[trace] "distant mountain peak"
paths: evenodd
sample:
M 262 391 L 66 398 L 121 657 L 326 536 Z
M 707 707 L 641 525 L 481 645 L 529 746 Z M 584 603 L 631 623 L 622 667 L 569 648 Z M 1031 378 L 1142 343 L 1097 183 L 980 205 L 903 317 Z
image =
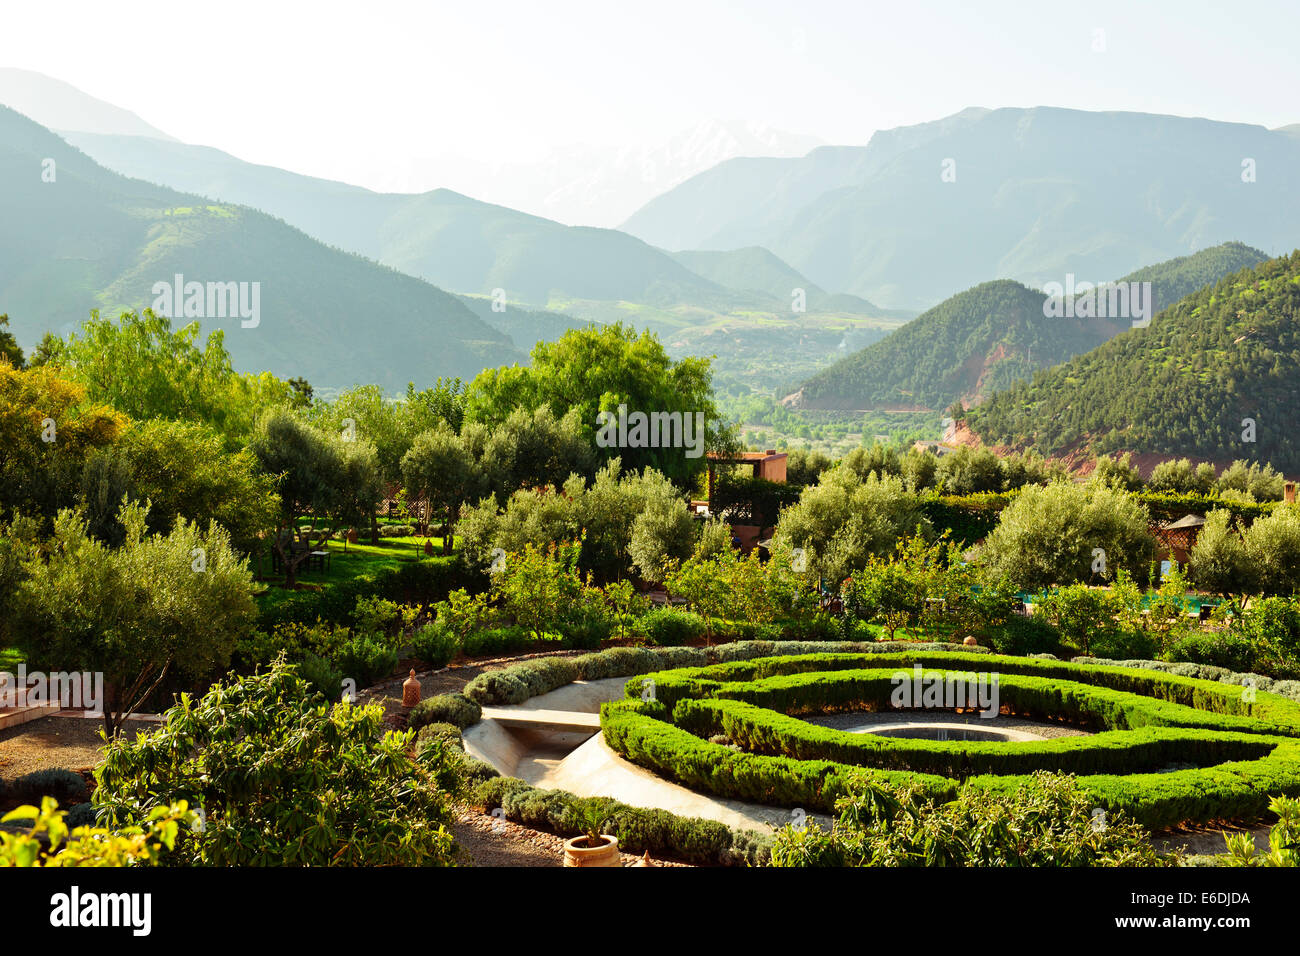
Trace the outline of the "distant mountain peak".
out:
M 100 134 L 140 136 L 174 142 L 175 138 L 151 125 L 134 113 L 94 97 L 63 81 L 37 72 L 12 68 L 0 68 L 0 102 L 51 130 L 82 132 Z

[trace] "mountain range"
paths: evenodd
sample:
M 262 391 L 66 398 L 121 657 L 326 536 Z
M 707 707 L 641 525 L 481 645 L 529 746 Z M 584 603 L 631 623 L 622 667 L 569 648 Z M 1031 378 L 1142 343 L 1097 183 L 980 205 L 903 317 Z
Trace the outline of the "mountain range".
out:
M 94 308 L 107 314 L 154 305 L 160 283 L 170 287 L 178 274 L 187 282 L 243 284 L 242 291 L 256 287 L 260 306 L 255 322 L 205 313 L 200 320 L 204 334 L 220 327 L 236 367 L 248 371 L 268 370 L 283 377 L 304 376 L 317 385 L 340 386 L 373 381 L 393 390 L 442 375 L 471 376 L 483 367 L 523 358 L 508 337 L 485 323 L 459 299 L 423 281 L 325 245 L 262 211 L 211 201 L 125 177 L 105 169 L 47 129 L 11 110 L 0 106 L 0 264 L 0 301 L 20 342 L 30 346 L 46 331 L 73 332 Z
M 1234 239 L 1276 255 L 1294 248 L 1300 209 L 1300 138 L 1291 130 L 1162 115 L 1039 108 L 969 109 L 939 121 L 875 133 L 864 147 L 822 147 L 801 158 L 729 159 L 651 201 L 621 228 L 663 249 L 720 250 L 760 245 L 824 288 L 858 295 L 884 307 L 924 309 L 983 281 L 1001 277 L 1037 287 L 1074 275 L 1091 283 Z

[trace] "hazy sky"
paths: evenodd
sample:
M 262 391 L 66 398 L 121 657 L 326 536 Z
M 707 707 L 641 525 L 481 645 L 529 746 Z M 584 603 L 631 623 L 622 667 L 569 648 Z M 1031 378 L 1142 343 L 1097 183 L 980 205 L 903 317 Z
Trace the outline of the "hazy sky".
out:
M 8 1 L 0 34 L 0 65 L 39 70 L 131 111 L 181 140 L 217 146 L 245 159 L 367 184 L 382 181 L 384 167 L 450 151 L 489 161 L 531 157 L 570 143 L 645 145 L 710 118 L 749 120 L 839 143 L 864 144 L 874 130 L 938 118 L 968 106 L 1041 105 L 1162 112 L 1279 126 L 1300 121 L 1300 3 L 1104 2 L 724 2 L 663 0 L 635 4 L 597 0 L 410 2 L 96 2 L 33 3 Z

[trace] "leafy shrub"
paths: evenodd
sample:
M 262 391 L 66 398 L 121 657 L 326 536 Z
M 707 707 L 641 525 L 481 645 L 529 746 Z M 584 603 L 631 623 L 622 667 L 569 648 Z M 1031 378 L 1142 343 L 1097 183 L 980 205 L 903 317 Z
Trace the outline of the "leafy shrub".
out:
M 1241 623 L 1243 633 L 1258 649 L 1275 655 L 1285 661 L 1300 661 L 1300 602 L 1293 598 L 1269 597 L 1255 601 L 1243 616 Z
M 602 602 L 594 601 L 582 601 L 566 618 L 561 625 L 566 646 L 587 649 L 598 648 L 602 642 L 610 637 L 614 626 L 614 618 Z
M 97 819 L 97 812 L 93 804 L 87 801 L 78 803 L 71 808 L 64 819 L 65 824 L 70 828 L 85 827 L 93 827 Z
M 124 867 L 130 865 L 156 865 L 173 850 L 182 828 L 191 828 L 197 821 L 184 800 L 170 806 L 153 808 L 138 824 L 139 833 L 116 833 L 104 828 L 72 827 L 73 819 L 85 819 L 84 804 L 80 804 L 71 812 L 60 811 L 54 798 L 44 797 L 39 808 L 29 805 L 6 815 L 6 821 L 31 820 L 30 831 L 16 834 L 0 830 L 0 868 L 13 866 L 102 867 Z
M 335 701 L 341 697 L 344 674 L 328 660 L 314 653 L 307 653 L 302 656 L 297 665 L 299 675 L 313 691 L 323 696 L 326 700 Z
M 579 669 L 570 658 L 549 657 L 526 661 L 504 669 L 484 672 L 475 677 L 464 689 L 464 695 L 482 704 L 516 704 L 570 683 L 580 678 Z
M 52 797 L 65 807 L 88 800 L 88 789 L 84 779 L 79 773 L 61 768 L 49 768 L 31 772 L 14 779 L 9 785 L 9 798 L 34 805 L 39 803 L 43 797 Z
M 473 632 L 464 637 L 463 647 L 464 653 L 468 656 L 498 655 L 526 649 L 541 644 L 552 642 L 558 645 L 563 643 L 563 636 L 554 632 L 532 633 L 518 626 L 492 628 Z
M 416 658 L 427 663 L 434 669 L 443 668 L 453 659 L 461 647 L 461 637 L 446 626 L 442 620 L 438 619 L 427 624 L 416 631 L 411 639 L 412 650 Z
M 443 694 L 424 699 L 413 708 L 408 716 L 408 729 L 419 730 L 425 726 L 436 723 L 445 723 L 453 725 L 462 730 L 478 722 L 481 718 L 481 708 L 478 703 L 462 694 Z
M 649 643 L 661 646 L 682 646 L 698 640 L 703 637 L 705 630 L 705 622 L 698 614 L 668 607 L 654 609 L 639 620 L 638 628 Z
M 386 731 L 381 706 L 322 703 L 282 659 L 269 672 L 214 686 L 201 699 L 170 710 L 161 729 L 129 741 L 120 738 L 110 743 L 98 769 L 96 801 L 106 812 L 106 826 L 122 826 L 183 796 L 205 811 L 206 823 L 201 832 L 185 834 L 176 845 L 177 862 L 187 865 L 239 866 L 256 865 L 447 865 L 454 862 L 455 845 L 450 830 L 452 796 L 459 787 L 459 757 L 447 748 L 427 747 L 417 760 L 409 755 L 414 733 Z
M 1228 634 L 1213 633 L 1193 634 L 1182 637 L 1170 650 L 1169 657 L 1172 662 L 1188 662 L 1212 665 L 1234 671 L 1247 671 L 1253 668 L 1257 654 L 1254 645 L 1246 639 Z
M 814 823 L 802 831 L 788 826 L 775 835 L 770 863 L 776 867 L 859 866 L 1171 866 L 1176 857 L 1159 853 L 1150 843 L 1150 836 L 1141 826 L 1119 814 L 1109 815 L 1101 828 L 1093 817 L 1094 797 L 1080 790 L 1071 777 L 1038 772 L 1013 794 L 963 787 L 954 801 L 936 804 L 922 798 L 915 788 L 895 788 L 865 780 L 855 780 L 837 806 L 841 815 L 829 834 Z
M 427 723 L 417 733 L 415 743 L 418 752 L 432 742 L 440 741 L 458 748 L 463 746 L 460 728 L 452 724 L 443 722 Z
M 355 680 L 358 687 L 367 687 L 392 674 L 398 662 L 398 652 L 370 636 L 352 637 L 343 645 L 334 661 L 334 667 L 346 677 Z
M 1263 853 L 1258 851 L 1250 834 L 1240 833 L 1225 837 L 1227 854 L 1222 861 L 1222 865 L 1237 867 L 1249 866 L 1288 867 L 1300 867 L 1300 800 L 1284 797 L 1274 797 L 1269 804 L 1269 810 L 1279 818 L 1270 831 L 1268 851 Z
M 1117 658 L 1150 657 L 1161 649 L 1156 638 L 1147 631 L 1125 627 L 1115 627 L 1097 633 L 1090 642 L 1092 651 L 1098 655 Z
M 1060 634 L 1039 616 L 1012 615 L 1002 625 L 982 631 L 983 636 L 999 654 L 1024 655 L 1039 653 L 1053 653 L 1060 648 Z

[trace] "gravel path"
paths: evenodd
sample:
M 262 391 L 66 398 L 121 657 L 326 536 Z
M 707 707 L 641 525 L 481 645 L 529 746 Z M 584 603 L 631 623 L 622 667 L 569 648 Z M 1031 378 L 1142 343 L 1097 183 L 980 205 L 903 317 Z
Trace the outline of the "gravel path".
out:
M 462 864 L 483 867 L 562 867 L 564 839 L 553 834 L 531 829 L 475 811 L 467 811 L 462 814 L 453 826 L 453 833 L 462 850 Z M 664 867 L 684 867 L 689 865 L 652 858 L 653 865 Z M 630 866 L 638 861 L 640 857 L 622 852 L 623 867 Z
M 59 767 L 75 771 L 89 770 L 100 762 L 103 744 L 98 735 L 104 724 L 98 719 L 46 717 L 0 731 L 0 777 L 11 779 L 36 770 Z M 141 732 L 155 731 L 159 725 L 147 722 L 127 721 L 122 732 L 132 739 Z

